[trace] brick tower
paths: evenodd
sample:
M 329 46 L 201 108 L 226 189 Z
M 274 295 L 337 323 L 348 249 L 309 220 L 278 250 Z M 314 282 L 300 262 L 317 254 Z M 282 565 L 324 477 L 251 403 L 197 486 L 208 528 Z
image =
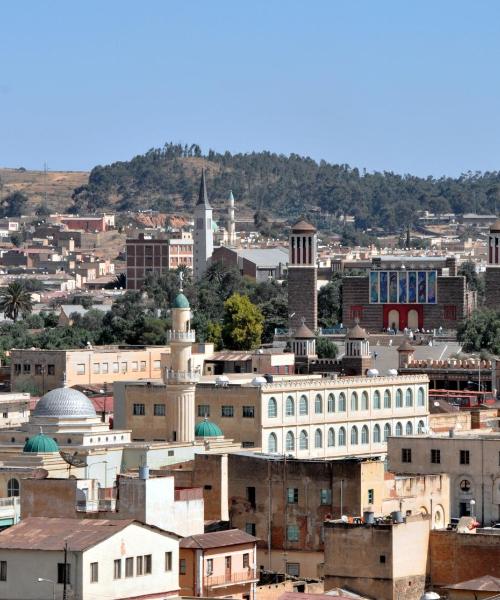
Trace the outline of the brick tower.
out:
M 313 333 L 317 328 L 317 241 L 316 228 L 302 219 L 292 227 L 289 244 L 288 289 L 288 302 L 289 328 L 298 329 L 303 322 Z
M 345 343 L 345 353 L 341 361 L 344 374 L 350 376 L 363 376 L 373 366 L 368 337 L 366 330 L 361 328 L 357 320 L 354 327 L 348 330 Z
M 485 281 L 485 304 L 488 308 L 498 310 L 500 309 L 500 220 L 497 220 L 490 228 L 488 243 L 488 264 L 486 268 Z

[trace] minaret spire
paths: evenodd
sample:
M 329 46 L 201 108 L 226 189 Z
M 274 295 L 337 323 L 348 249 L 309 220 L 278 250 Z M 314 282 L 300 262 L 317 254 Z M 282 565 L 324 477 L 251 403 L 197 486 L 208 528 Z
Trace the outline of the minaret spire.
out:
M 210 203 L 209 205 L 207 190 L 206 186 L 205 169 L 202 169 L 200 185 L 199 194 L 197 205 L 203 205 L 207 208 L 211 208 Z
M 236 239 L 235 220 L 234 197 L 231 189 L 230 191 L 228 202 L 228 242 L 230 246 L 236 246 Z
M 205 171 L 206 170 L 202 169 L 200 185 L 199 196 L 194 211 L 194 243 L 193 274 L 195 280 L 199 280 L 203 275 L 207 268 L 213 253 L 213 231 L 212 227 L 213 223 L 212 212 L 212 208 L 209 203 L 206 184 Z

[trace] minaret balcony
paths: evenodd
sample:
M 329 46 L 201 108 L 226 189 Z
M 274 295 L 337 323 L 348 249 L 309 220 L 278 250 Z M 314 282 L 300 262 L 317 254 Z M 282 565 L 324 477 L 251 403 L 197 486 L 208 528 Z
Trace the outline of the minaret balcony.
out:
M 171 330 L 167 330 L 167 343 L 174 342 L 180 342 L 193 343 L 195 342 L 196 334 L 195 330 L 181 331 Z
M 199 381 L 201 375 L 199 371 L 176 371 L 172 369 L 165 369 L 165 373 L 164 382 L 173 384 L 180 383 L 195 383 Z

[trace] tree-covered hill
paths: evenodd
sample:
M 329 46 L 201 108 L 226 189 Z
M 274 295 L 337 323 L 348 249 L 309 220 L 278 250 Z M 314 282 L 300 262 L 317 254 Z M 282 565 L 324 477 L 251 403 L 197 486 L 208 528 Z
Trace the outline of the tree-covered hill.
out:
M 168 143 L 162 148 L 153 149 L 126 162 L 119 162 L 106 166 L 97 166 L 91 171 L 88 183 L 74 190 L 72 211 L 85 212 L 109 208 L 117 210 L 138 210 L 150 208 L 162 211 L 179 211 L 190 212 L 196 199 L 201 168 L 205 166 L 210 198 L 215 207 L 221 206 L 231 188 L 241 209 L 292 219 L 307 213 L 321 226 L 327 224 L 331 215 L 354 214 L 357 228 L 380 227 L 387 231 L 399 231 L 407 223 L 414 221 L 416 211 L 426 209 L 434 213 L 467 212 L 494 213 L 500 203 L 500 172 L 466 173 L 459 177 L 425 178 L 388 172 L 362 173 L 348 165 L 332 164 L 293 154 L 286 156 L 263 151 L 245 154 L 217 153 L 211 150 L 204 155 L 199 146 Z

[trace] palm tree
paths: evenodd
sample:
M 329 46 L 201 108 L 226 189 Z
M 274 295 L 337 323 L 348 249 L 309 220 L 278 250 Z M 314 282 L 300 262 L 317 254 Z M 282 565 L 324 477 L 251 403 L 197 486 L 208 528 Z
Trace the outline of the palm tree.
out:
M 20 315 L 25 316 L 32 312 L 33 304 L 30 292 L 28 292 L 23 284 L 19 282 L 13 282 L 7 286 L 7 288 L 0 293 L 0 311 L 3 311 L 6 318 L 11 318 L 15 323 Z

